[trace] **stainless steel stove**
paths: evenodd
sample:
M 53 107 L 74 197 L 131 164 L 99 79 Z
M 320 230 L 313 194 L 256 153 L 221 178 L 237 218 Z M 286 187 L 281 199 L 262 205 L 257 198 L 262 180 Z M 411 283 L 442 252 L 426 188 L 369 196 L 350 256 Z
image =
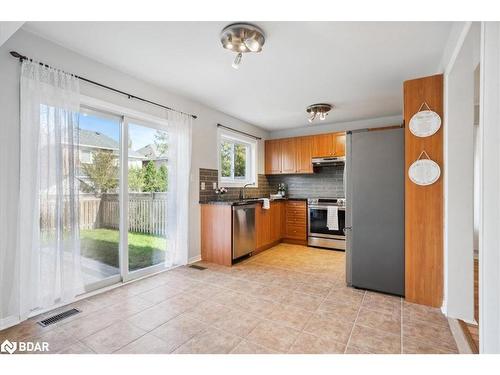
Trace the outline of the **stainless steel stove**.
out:
M 345 208 L 346 202 L 345 198 L 310 198 L 308 201 L 308 245 L 310 246 L 330 249 L 343 250 L 345 251 L 346 247 L 346 239 L 344 231 L 345 227 Z M 337 216 L 338 214 L 338 230 L 329 229 L 327 225 L 327 214 L 329 206 L 338 206 Z

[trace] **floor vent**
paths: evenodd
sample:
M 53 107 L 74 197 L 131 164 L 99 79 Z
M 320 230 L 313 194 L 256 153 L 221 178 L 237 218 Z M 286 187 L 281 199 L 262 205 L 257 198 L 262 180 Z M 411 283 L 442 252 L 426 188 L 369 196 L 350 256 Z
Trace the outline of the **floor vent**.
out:
M 191 265 L 188 267 L 193 268 L 199 270 L 204 270 L 208 268 L 202 266 L 196 265 L 192 264 L 194 265 Z
M 55 315 L 43 320 L 42 320 L 37 323 L 43 327 L 44 327 L 48 326 L 67 318 L 73 315 L 80 313 L 81 311 L 77 309 L 73 308 L 71 309 Z

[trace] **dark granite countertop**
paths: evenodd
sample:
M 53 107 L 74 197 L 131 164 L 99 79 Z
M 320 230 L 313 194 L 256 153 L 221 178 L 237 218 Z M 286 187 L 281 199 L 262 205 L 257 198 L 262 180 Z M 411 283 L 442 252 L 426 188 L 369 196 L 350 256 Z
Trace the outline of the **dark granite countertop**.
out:
M 237 204 L 241 202 L 241 200 L 227 200 L 221 199 L 223 200 L 215 200 L 199 201 L 199 204 L 204 204 L 223 205 L 232 205 L 230 206 Z M 307 201 L 307 198 L 299 197 L 284 197 L 286 198 L 276 199 L 270 199 L 271 202 L 274 201 L 299 200 L 302 201 Z M 250 198 L 246 200 L 260 199 L 264 199 L 262 198 Z

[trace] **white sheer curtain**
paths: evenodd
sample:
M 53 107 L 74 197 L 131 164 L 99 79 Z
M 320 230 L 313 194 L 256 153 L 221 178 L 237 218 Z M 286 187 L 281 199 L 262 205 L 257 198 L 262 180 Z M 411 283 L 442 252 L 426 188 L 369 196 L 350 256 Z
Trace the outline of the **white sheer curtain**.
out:
M 68 302 L 83 290 L 80 266 L 78 181 L 74 178 L 78 160 L 78 116 L 80 103 L 78 78 L 61 71 L 43 66 L 36 62 L 23 61 L 21 70 L 20 157 L 20 190 L 17 255 L 19 260 L 19 315 L 21 320 L 26 319 L 31 311 L 50 307 L 57 303 Z
M 192 123 L 192 117 L 187 115 L 172 111 L 167 111 L 168 128 L 168 187 L 167 210 L 167 249 L 166 266 L 169 267 L 179 265 L 187 264 L 188 259 L 189 203 L 189 188 L 191 161 Z

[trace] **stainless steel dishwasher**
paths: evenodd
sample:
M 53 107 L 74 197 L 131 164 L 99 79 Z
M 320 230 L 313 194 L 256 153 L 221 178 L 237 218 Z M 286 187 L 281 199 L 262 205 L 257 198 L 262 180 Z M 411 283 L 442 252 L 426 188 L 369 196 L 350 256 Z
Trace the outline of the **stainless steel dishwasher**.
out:
M 256 246 L 255 213 L 256 204 L 244 204 L 242 205 L 236 205 L 232 207 L 232 233 L 233 237 L 232 242 L 232 258 L 233 260 L 248 254 L 254 251 Z

